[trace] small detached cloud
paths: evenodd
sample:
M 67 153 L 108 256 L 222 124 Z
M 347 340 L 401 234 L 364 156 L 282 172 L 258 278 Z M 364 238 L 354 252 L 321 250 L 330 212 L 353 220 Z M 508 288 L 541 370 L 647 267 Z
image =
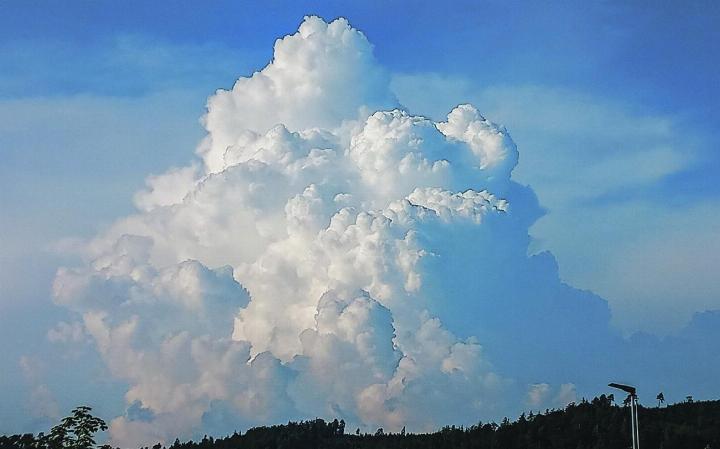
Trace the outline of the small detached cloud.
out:
M 48 331 L 47 336 L 48 341 L 55 343 L 78 343 L 83 342 L 86 338 L 85 330 L 81 322 L 66 323 L 61 321 L 53 328 Z
M 29 356 L 22 356 L 18 362 L 24 378 L 28 385 L 29 393 L 26 404 L 29 411 L 33 417 L 49 421 L 57 419 L 60 416 L 59 407 L 54 395 L 47 384 L 43 380 L 45 370 L 45 366 L 40 359 Z

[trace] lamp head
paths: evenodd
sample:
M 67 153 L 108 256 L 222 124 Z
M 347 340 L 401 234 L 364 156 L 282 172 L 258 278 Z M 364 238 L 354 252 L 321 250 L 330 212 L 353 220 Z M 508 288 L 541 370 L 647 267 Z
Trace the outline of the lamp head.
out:
M 636 388 L 632 386 L 621 384 L 615 383 L 611 383 L 607 385 L 613 388 L 619 389 L 628 393 L 633 396 L 637 395 L 636 394 Z

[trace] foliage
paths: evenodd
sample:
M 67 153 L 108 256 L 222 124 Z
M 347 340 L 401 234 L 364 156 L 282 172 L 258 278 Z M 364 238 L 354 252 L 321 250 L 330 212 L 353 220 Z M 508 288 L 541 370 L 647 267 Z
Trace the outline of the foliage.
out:
M 207 436 L 198 442 L 176 440 L 168 449 L 427 449 L 627 449 L 630 441 L 629 409 L 614 404 L 610 397 L 602 396 L 591 400 L 569 405 L 563 410 L 548 410 L 540 414 L 523 414 L 514 422 L 504 419 L 500 425 L 493 423 L 481 423 L 468 427 L 446 426 L 436 432 L 427 434 L 389 433 L 380 429 L 371 433 L 345 433 L 345 421 L 326 422 L 322 419 L 271 426 L 252 428 L 243 434 L 237 433 L 227 437 L 215 439 Z M 720 448 L 720 401 L 697 401 L 676 404 L 661 408 L 639 407 L 641 447 L 663 449 Z M 31 435 L 15 435 L 8 437 L 0 437 L 0 449 L 50 449 L 36 443 L 42 439 Z M 159 444 L 152 449 L 166 449 Z
M 75 407 L 70 416 L 63 418 L 59 424 L 53 427 L 47 435 L 41 433 L 36 437 L 31 434 L 9 436 L 0 436 L 0 449 L 12 448 L 23 449 L 92 449 L 96 444 L 94 436 L 97 432 L 107 430 L 107 425 L 103 420 L 90 414 L 91 407 L 85 406 Z M 100 449 L 107 449 L 106 445 Z

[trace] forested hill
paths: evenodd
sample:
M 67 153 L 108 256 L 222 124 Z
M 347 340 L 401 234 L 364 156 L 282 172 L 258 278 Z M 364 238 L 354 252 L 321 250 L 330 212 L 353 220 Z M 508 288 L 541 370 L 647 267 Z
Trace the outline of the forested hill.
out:
M 458 427 L 446 427 L 432 434 L 386 434 L 380 429 L 373 434 L 357 435 L 335 422 L 327 423 L 320 420 L 251 429 L 244 434 L 237 434 L 218 440 L 206 439 L 199 442 L 175 443 L 174 449 L 275 449 L 356 448 L 360 449 L 405 448 L 461 449 L 465 448 L 494 449 L 625 449 L 631 445 L 629 409 L 615 405 L 604 395 L 589 402 L 569 405 L 566 409 L 550 411 L 535 415 L 523 415 L 513 422 L 506 420 L 498 425 L 494 423 L 480 424 L 468 428 Z M 649 449 L 703 449 L 708 447 L 720 449 L 720 400 L 676 404 L 660 408 L 639 408 L 641 447 Z
M 446 427 L 431 434 L 385 433 L 381 428 L 372 434 L 364 434 L 345 428 L 344 422 L 318 420 L 255 428 L 223 438 L 205 438 L 198 442 L 174 442 L 171 449 L 313 449 L 334 448 L 381 449 L 402 448 L 553 449 L 625 449 L 630 446 L 629 409 L 615 405 L 604 395 L 593 400 L 570 405 L 563 410 L 550 410 L 540 414 L 523 415 L 513 422 L 505 419 L 501 424 L 489 423 L 466 427 Z M 698 401 L 651 408 L 639 407 L 640 441 L 642 449 L 720 449 L 720 401 Z M 32 436 L 0 437 L 0 449 L 26 449 L 44 447 Z M 152 449 L 163 449 L 160 444 Z

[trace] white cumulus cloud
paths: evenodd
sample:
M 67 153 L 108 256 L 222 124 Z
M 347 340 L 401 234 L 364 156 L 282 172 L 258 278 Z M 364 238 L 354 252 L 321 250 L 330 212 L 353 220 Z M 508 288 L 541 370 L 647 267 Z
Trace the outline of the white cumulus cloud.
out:
M 547 379 L 569 378 L 594 358 L 590 349 L 615 342 L 607 330 L 609 313 L 603 300 L 560 283 L 551 254 L 528 255 L 528 228 L 542 214 L 533 192 L 510 179 L 519 154 L 506 129 L 487 120 L 472 105 L 458 105 L 439 123 L 404 111 L 389 91 L 387 72 L 375 61 L 369 41 L 342 18 L 329 23 L 308 16 L 295 34 L 277 40 L 272 61 L 263 69 L 210 97 L 204 123 L 208 134 L 197 149 L 198 161 L 147 179 L 147 188 L 135 196 L 136 213 L 119 220 L 83 246 L 84 264 L 59 269 L 53 286 L 55 302 L 79 314 L 82 324 L 60 324 L 48 337 L 60 341 L 90 337 L 112 375 L 126 382 L 127 413 L 111 420 L 110 433 L 113 444 L 141 445 L 192 435 L 195 431 L 226 432 L 251 425 L 318 416 L 338 417 L 363 428 L 430 430 L 443 423 L 466 423 L 507 412 L 508 397 L 538 405 L 552 394 Z M 557 403 L 575 400 L 576 384 L 564 383 L 557 391 Z
M 150 412 L 147 421 L 124 415 L 111 421 L 112 441 L 128 444 L 170 439 L 198 427 L 214 413 L 232 414 L 239 426 L 296 416 L 340 416 L 357 425 L 427 429 L 446 419 L 460 418 L 493 408 L 486 398 L 497 394 L 506 383 L 485 359 L 478 340 L 458 338 L 429 311 L 432 299 L 423 293 L 424 259 L 443 256 L 425 240 L 435 227 L 482 227 L 487 216 L 503 217 L 511 206 L 503 196 L 518 154 L 506 131 L 484 119 L 471 105 L 460 106 L 441 124 L 396 108 L 385 71 L 375 62 L 367 39 L 342 19 L 329 23 L 309 16 L 295 34 L 277 41 L 273 61 L 264 69 L 209 98 L 205 124 L 208 134 L 198 149 L 202 163 L 148 178 L 147 189 L 134 197 L 139 213 L 120 220 L 86 245 L 86 266 L 59 269 L 54 286 L 55 301 L 82 314 L 84 329 L 61 325 L 50 334 L 57 341 L 88 333 L 113 374 L 129 383 L 126 401 Z M 450 408 L 444 398 L 470 398 Z

